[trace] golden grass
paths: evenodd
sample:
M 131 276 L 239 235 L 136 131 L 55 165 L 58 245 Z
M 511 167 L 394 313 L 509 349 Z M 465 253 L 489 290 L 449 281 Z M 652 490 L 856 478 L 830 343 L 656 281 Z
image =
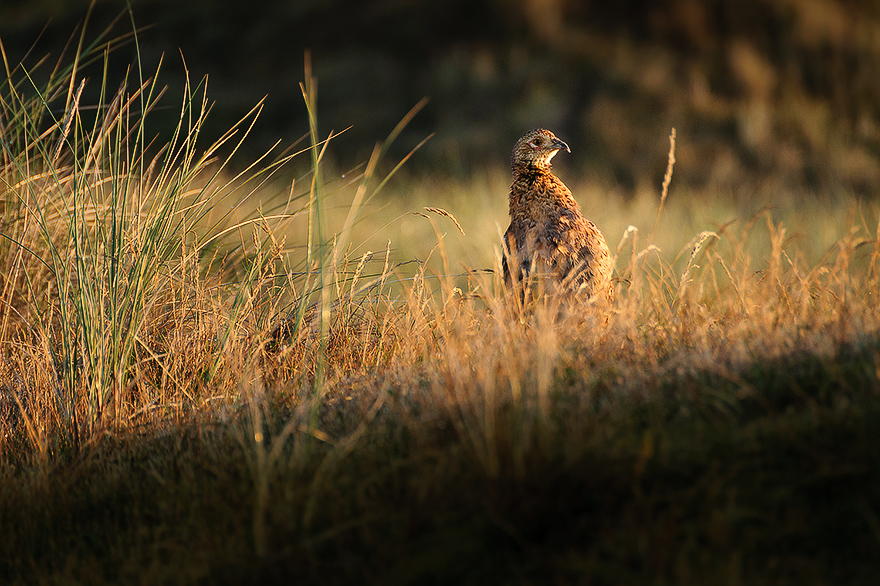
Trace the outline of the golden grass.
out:
M 605 210 L 581 197 L 617 249 L 616 296 L 611 313 L 547 298 L 528 308 L 517 308 L 498 280 L 498 227 L 505 221 L 501 180 L 491 187 L 445 182 L 433 202 L 444 207 L 422 206 L 418 198 L 428 181 L 407 181 L 415 199 L 404 203 L 391 198 L 354 228 L 349 249 L 329 248 L 337 262 L 327 268 L 328 327 L 322 334 L 316 271 L 301 271 L 304 242 L 265 221 L 233 221 L 235 246 L 223 253 L 199 251 L 191 233 L 209 233 L 210 225 L 179 232 L 143 287 L 149 297 L 138 322 L 126 321 L 133 347 L 129 358 L 87 361 L 79 347 L 69 355 L 58 348 L 65 335 L 75 347 L 92 330 L 109 337 L 114 330 L 103 326 L 116 297 L 107 282 L 91 291 L 86 314 L 65 322 L 61 308 L 82 285 L 81 271 L 106 270 L 107 255 L 100 250 L 78 251 L 61 210 L 70 194 L 48 197 L 63 186 L 74 185 L 72 164 L 68 176 L 56 170 L 54 179 L 7 177 L 6 202 L 25 201 L 29 194 L 40 193 L 48 234 L 32 229 L 37 222 L 31 202 L 7 217 L 3 321 L 4 441 L 20 436 L 43 452 L 72 420 L 86 443 L 95 434 L 168 423 L 196 411 L 214 412 L 269 393 L 287 397 L 292 407 L 314 397 L 348 395 L 389 384 L 405 388 L 424 388 L 437 404 L 469 405 L 462 429 L 490 442 L 494 412 L 509 401 L 533 401 L 538 419 L 548 409 L 547 394 L 561 384 L 574 385 L 589 395 L 595 387 L 608 385 L 624 394 L 669 368 L 697 370 L 736 380 L 738 370 L 759 356 L 768 359 L 803 350 L 828 356 L 838 345 L 877 331 L 878 250 L 876 234 L 855 223 L 825 254 L 817 257 L 815 241 L 828 237 L 824 229 L 793 237 L 771 211 L 685 233 L 701 220 L 688 217 L 685 208 L 703 205 L 693 197 L 686 206 L 671 195 L 652 244 L 636 226 L 651 227 L 653 210 L 640 200 L 626 204 L 612 200 Z M 853 220 L 857 202 L 845 202 L 849 214 L 827 215 L 820 223 L 815 210 L 803 213 L 820 227 Z M 132 180 L 101 173 L 77 187 L 94 194 L 103 186 Z M 225 191 L 231 187 L 194 177 L 179 193 Z M 106 227 L 96 204 L 80 216 L 91 232 Z M 134 226 L 120 248 L 137 253 L 145 236 Z M 398 246 L 382 229 L 413 231 L 413 241 Z M 125 370 L 105 378 L 112 386 L 96 391 L 97 368 Z M 54 254 L 64 269 L 51 271 L 44 259 Z M 604 219 L 608 206 L 625 218 Z M 61 387 L 64 376 L 72 376 L 73 387 Z M 151 208 L 149 190 L 139 204 Z M 314 378 L 326 366 L 325 381 Z M 292 213 L 294 223 L 307 210 Z
M 848 406 L 868 398 L 880 377 L 880 227 L 877 206 L 838 195 L 775 194 L 771 197 L 678 191 L 668 169 L 664 183 L 625 202 L 606 186 L 571 179 L 562 164 L 558 170 L 616 251 L 615 296 L 612 307 L 539 294 L 525 305 L 500 282 L 500 234 L 506 224 L 507 171 L 493 168 L 467 182 L 429 176 L 379 175 L 388 140 L 362 169 L 338 178 L 324 164 L 325 143 L 313 115 L 309 144 L 296 154 L 262 159 L 234 177 L 216 154 L 244 138 L 257 108 L 227 135 L 203 148 L 199 133 L 208 105 L 203 93 L 187 92 L 176 131 L 164 146 L 148 142 L 146 121 L 160 91 L 155 80 L 136 80 L 134 92 L 105 93 L 102 113 L 89 125 L 77 109 L 77 70 L 59 70 L 44 89 L 11 79 L 3 88 L 0 121 L 6 129 L 0 179 L 0 473 L 19 479 L 20 465 L 37 472 L 19 491 L 17 480 L 0 488 L 0 512 L 19 519 L 0 539 L 33 546 L 0 566 L 16 577 L 43 563 L 43 511 L 31 495 L 52 494 L 46 526 L 68 513 L 76 530 L 92 522 L 75 513 L 95 508 L 108 484 L 138 495 L 140 507 L 154 507 L 151 470 L 174 468 L 181 453 L 189 470 L 207 469 L 225 491 L 246 501 L 246 509 L 211 500 L 229 516 L 199 515 L 196 498 L 200 480 L 184 475 L 160 507 L 197 518 L 194 531 L 237 536 L 196 551 L 214 559 L 240 559 L 243 538 L 261 563 L 274 554 L 300 568 L 302 560 L 279 544 L 279 532 L 296 534 L 307 549 L 358 526 L 371 527 L 395 519 L 396 493 L 424 523 L 428 494 L 448 513 L 465 497 L 454 490 L 461 478 L 480 486 L 528 487 L 564 473 L 580 479 L 584 460 L 605 463 L 596 473 L 613 489 L 607 501 L 617 503 L 620 484 L 634 487 L 634 503 L 655 511 L 639 484 L 657 466 L 659 482 L 689 453 L 700 467 L 719 444 L 736 471 L 754 469 L 769 491 L 779 479 L 760 469 L 740 447 L 754 437 L 773 436 L 773 463 L 787 463 L 785 439 L 803 431 L 802 410 L 816 422 L 808 431 L 853 415 Z M 94 479 L 80 494 L 53 472 L 70 460 L 75 471 Z M 687 540 L 679 535 L 682 557 L 657 558 L 669 576 L 688 568 Z M 277 172 L 290 161 L 311 156 L 310 170 L 294 181 Z M 308 78 L 302 89 L 311 114 L 317 112 L 314 82 Z M 547 497 L 571 504 L 581 497 L 565 487 Z M 719 522 L 695 515 L 694 528 L 716 531 Z M 94 556 L 120 554 L 103 536 Z M 372 552 L 373 535 L 365 528 L 357 547 Z M 499 523 L 520 544 L 528 540 L 503 518 Z M 526 528 L 542 524 L 512 505 Z M 704 477 L 711 494 L 722 475 Z M 53 117 L 51 105 L 61 101 L 65 114 Z M 750 491 L 751 476 L 733 489 Z M 762 551 L 760 538 L 742 546 Z M 93 535 L 107 535 L 98 520 Z

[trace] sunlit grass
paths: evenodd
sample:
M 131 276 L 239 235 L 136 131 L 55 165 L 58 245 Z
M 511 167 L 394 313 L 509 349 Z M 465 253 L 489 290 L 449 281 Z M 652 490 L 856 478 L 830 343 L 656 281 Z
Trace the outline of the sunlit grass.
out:
M 200 132 L 210 106 L 205 88 L 188 86 L 171 139 L 154 141 L 149 120 L 162 92 L 156 74 L 117 90 L 104 89 L 96 118 L 88 124 L 78 108 L 80 72 L 61 69 L 44 87 L 22 70 L 9 71 L 0 92 L 3 129 L 0 357 L 0 473 L 1 550 L 21 552 L 0 562 L 0 570 L 21 581 L 37 567 L 45 580 L 115 581 L 103 564 L 152 579 L 249 578 L 224 576 L 224 564 L 321 574 L 334 557 L 328 542 L 358 552 L 346 576 L 365 568 L 382 582 L 382 565 L 441 548 L 440 563 L 420 558 L 412 575 L 464 576 L 445 567 L 465 549 L 472 564 L 486 550 L 488 572 L 537 574 L 558 515 L 572 516 L 565 534 L 585 549 L 557 544 L 564 555 L 543 562 L 565 577 L 581 567 L 621 575 L 631 554 L 644 562 L 631 576 L 661 575 L 687 582 L 731 571 L 759 576 L 782 556 L 799 576 L 834 567 L 825 557 L 797 567 L 798 547 L 789 545 L 809 507 L 781 519 L 778 544 L 747 523 L 783 502 L 780 486 L 813 505 L 822 499 L 802 487 L 802 478 L 821 484 L 836 464 L 834 436 L 873 442 L 880 353 L 880 246 L 877 205 L 843 195 L 691 193 L 672 184 L 660 211 L 660 183 L 629 200 L 558 165 L 557 170 L 617 254 L 613 307 L 540 296 L 524 308 L 500 281 L 500 234 L 507 227 L 507 170 L 490 168 L 466 181 L 406 174 L 382 159 L 399 126 L 361 168 L 332 172 L 322 159 L 335 135 L 321 133 L 315 80 L 307 77 L 302 86 L 312 131 L 306 142 L 232 173 L 226 164 L 259 112 L 258 106 L 225 136 L 204 145 Z M 124 559 L 126 548 L 168 548 L 172 569 Z M 843 472 L 862 482 L 873 478 L 870 458 L 857 449 Z M 862 494 L 865 516 L 851 537 L 861 547 L 869 540 L 875 493 Z M 161 533 L 180 516 L 189 520 L 195 552 L 181 535 Z M 60 518 L 58 532 L 85 532 L 88 540 L 56 544 L 51 527 Z M 60 470 L 69 465 L 88 480 L 76 490 Z M 133 497 L 131 507 L 106 498 L 106 486 Z M 694 553 L 694 539 L 712 542 L 708 559 Z M 203 482 L 217 489 L 202 510 Z M 472 534 L 499 537 L 489 545 L 467 539 Z M 292 160 L 309 170 L 297 176 L 284 166 Z M 407 542 L 408 531 L 424 540 L 424 550 Z M 737 493 L 758 513 L 740 512 Z M 822 518 L 814 542 L 834 522 Z M 852 515 L 838 490 L 839 514 Z M 102 53 L 99 46 L 81 52 L 84 60 Z M 77 513 L 103 507 L 95 518 Z

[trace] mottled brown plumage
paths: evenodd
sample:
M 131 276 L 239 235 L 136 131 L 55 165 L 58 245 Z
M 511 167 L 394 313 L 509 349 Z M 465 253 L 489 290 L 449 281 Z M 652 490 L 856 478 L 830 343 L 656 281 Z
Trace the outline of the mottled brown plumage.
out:
M 509 195 L 509 210 L 511 222 L 504 236 L 505 246 L 503 265 L 505 283 L 520 282 L 529 275 L 547 278 L 565 292 L 577 291 L 589 297 L 610 299 L 612 290 L 610 282 L 612 269 L 611 255 L 603 235 L 597 227 L 583 216 L 577 203 L 564 183 L 551 172 L 551 159 L 560 150 L 570 151 L 569 146 L 547 130 L 537 129 L 527 133 L 516 143 L 511 156 L 513 179 Z

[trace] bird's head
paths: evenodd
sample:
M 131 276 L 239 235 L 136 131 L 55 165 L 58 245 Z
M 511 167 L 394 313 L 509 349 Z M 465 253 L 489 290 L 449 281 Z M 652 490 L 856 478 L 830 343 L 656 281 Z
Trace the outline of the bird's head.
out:
M 551 160 L 560 149 L 570 153 L 570 148 L 565 142 L 559 139 L 549 130 L 541 129 L 528 131 L 516 144 L 511 155 L 511 168 L 535 168 L 543 170 L 549 170 L 551 166 Z

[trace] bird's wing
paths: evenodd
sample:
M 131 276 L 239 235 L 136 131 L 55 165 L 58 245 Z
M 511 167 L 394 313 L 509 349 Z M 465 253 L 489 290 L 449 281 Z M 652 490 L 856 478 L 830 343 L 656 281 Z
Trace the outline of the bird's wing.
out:
M 545 236 L 551 248 L 555 251 L 553 256 L 574 256 L 584 246 L 588 243 L 588 221 L 575 209 L 559 208 L 551 217 L 546 227 Z

